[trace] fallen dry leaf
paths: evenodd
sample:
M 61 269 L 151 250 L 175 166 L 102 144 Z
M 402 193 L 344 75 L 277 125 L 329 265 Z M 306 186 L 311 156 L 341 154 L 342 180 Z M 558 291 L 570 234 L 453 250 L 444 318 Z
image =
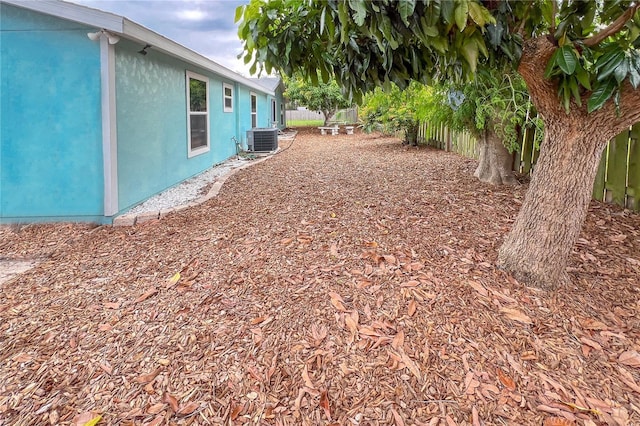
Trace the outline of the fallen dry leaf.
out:
M 469 279 L 468 284 L 481 295 L 485 297 L 488 297 L 488 292 L 486 288 L 481 284 L 475 281 Z
M 574 422 L 562 417 L 546 417 L 543 423 L 543 426 L 574 426 L 575 424 Z
M 391 343 L 392 348 L 393 348 L 397 351 L 405 350 L 403 348 L 404 344 L 405 336 L 404 332 L 401 330 L 399 330 L 394 337 Z
M 622 353 L 619 357 L 618 362 L 625 365 L 637 368 L 640 368 L 640 353 L 630 350 Z
M 332 421 L 331 414 L 328 392 L 326 390 L 322 390 L 320 394 L 320 399 L 319 404 L 320 406 L 323 410 L 328 420 L 328 421 Z
M 244 409 L 246 404 L 242 403 L 237 403 L 239 404 L 234 404 L 231 410 L 230 415 L 231 420 L 235 421 L 239 416 Z
M 140 296 L 134 300 L 134 303 L 139 303 L 143 301 L 156 294 L 158 291 L 156 287 L 151 287 L 144 293 Z
M 73 422 L 74 426 L 94 426 L 98 424 L 102 418 L 101 416 L 96 414 L 92 412 L 84 412 L 79 414 L 73 418 Z
M 17 362 L 22 363 L 29 362 L 33 360 L 33 356 L 32 356 L 28 354 L 20 353 L 16 355 L 12 358 L 12 359 Z
M 593 340 L 589 339 L 585 337 L 581 337 L 580 340 L 582 343 L 594 349 L 598 350 L 602 350 L 602 346 L 598 343 Z
M 177 412 L 179 408 L 178 402 L 176 398 L 174 396 L 167 392 L 165 392 L 162 400 L 169 405 L 174 412 Z
M 482 426 L 480 422 L 478 411 L 475 405 L 472 408 L 472 426 Z
M 102 305 L 106 308 L 109 309 L 116 309 L 120 308 L 121 304 L 118 302 L 106 302 Z
M 640 394 L 640 387 L 635 380 L 632 374 L 624 369 L 624 368 L 618 366 L 618 370 L 620 375 L 621 381 L 631 388 L 633 390 L 639 394 Z
M 515 391 L 516 387 L 516 385 L 513 379 L 506 374 L 503 370 L 498 368 L 497 371 L 497 375 L 500 382 L 508 389 L 512 391 Z
M 311 334 L 315 342 L 314 342 L 316 346 L 320 345 L 320 344 L 326 337 L 328 333 L 328 331 L 326 327 L 322 325 L 315 324 L 311 324 Z
M 140 384 L 146 384 L 154 380 L 162 370 L 162 368 L 158 366 L 153 372 L 146 374 L 141 375 L 135 378 L 134 381 Z
M 167 281 L 166 288 L 170 288 L 176 285 L 180 280 L 181 276 L 180 272 L 178 272 L 175 274 Z
M 255 318 L 252 320 L 250 322 L 251 325 L 256 325 L 261 323 L 265 321 L 267 317 L 265 316 L 262 316 Z
M 407 313 L 410 317 L 414 315 L 417 309 L 417 304 L 413 298 L 409 303 Z
M 591 330 L 608 330 L 608 326 L 602 322 L 600 321 L 589 318 L 587 318 L 581 321 L 580 322 L 580 323 L 584 329 Z
M 347 311 L 344 305 L 344 301 L 340 295 L 334 292 L 329 292 L 331 303 L 337 310 L 341 312 L 345 312 Z
M 311 379 L 308 373 L 308 370 L 306 365 L 304 365 L 302 373 L 302 377 L 306 387 L 310 388 L 311 389 L 315 389 L 315 385 Z
M 400 415 L 394 408 L 390 408 L 390 410 L 394 418 L 395 425 L 398 426 L 405 426 L 405 422 L 404 421 Z
M 505 314 L 506 317 L 512 320 L 520 322 L 526 324 L 534 324 L 530 317 L 518 310 L 513 308 L 501 308 L 500 311 Z
M 151 406 L 147 409 L 147 413 L 152 414 L 158 414 L 164 410 L 166 405 L 165 403 L 157 403 Z
M 182 404 L 176 412 L 177 415 L 182 416 L 187 416 L 193 414 L 200 406 L 200 404 L 195 402 L 188 402 L 187 404 L 183 405 Z

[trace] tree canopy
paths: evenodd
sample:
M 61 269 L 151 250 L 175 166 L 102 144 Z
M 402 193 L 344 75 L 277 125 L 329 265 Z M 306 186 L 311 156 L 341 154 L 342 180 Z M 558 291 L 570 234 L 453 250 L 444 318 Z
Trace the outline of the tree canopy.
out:
M 467 84 L 442 84 L 435 86 L 436 90 L 431 91 L 432 95 L 426 98 L 423 108 L 423 119 L 436 124 L 442 123 L 454 130 L 466 130 L 479 139 L 486 128 L 491 128 L 502 141 L 505 147 L 511 152 L 519 149 L 520 133 L 524 127 L 537 127 L 538 144 L 543 136 L 543 123 L 538 117 L 532 104 L 524 81 L 517 73 L 493 69 L 486 67 L 479 70 L 475 80 Z
M 310 110 L 322 112 L 324 116 L 325 126 L 338 109 L 350 107 L 353 104 L 345 97 L 337 83 L 333 80 L 327 83 L 323 82 L 316 82 L 316 84 L 310 84 L 299 76 L 285 79 L 286 90 L 285 95 L 289 101 L 305 106 Z
M 385 133 L 404 132 L 405 142 L 412 144 L 417 144 L 417 131 L 419 123 L 426 118 L 430 105 L 428 101 L 432 96 L 433 89 L 413 81 L 405 90 L 400 90 L 394 83 L 390 90 L 385 92 L 379 88 L 365 96 L 359 112 L 360 117 L 363 123 L 363 129 L 368 132 L 375 131 L 381 131 Z
M 268 72 L 275 68 L 287 75 L 300 72 L 314 81 L 336 77 L 340 85 L 357 97 L 382 85 L 389 88 L 391 81 L 403 89 L 413 80 L 428 83 L 435 81 L 458 81 L 472 77 L 479 63 L 486 62 L 493 66 L 506 65 L 515 67 L 520 59 L 524 41 L 545 35 L 558 48 L 547 62 L 546 77 L 556 80 L 563 105 L 568 108 L 572 96 L 577 104 L 581 104 L 583 91 L 590 91 L 589 110 L 599 109 L 613 94 L 618 99 L 622 83 L 626 80 L 636 89 L 640 83 L 640 20 L 637 1 L 532 1 L 466 0 L 421 2 L 414 0 L 350 1 L 252 0 L 250 4 L 239 8 L 236 17 L 240 22 L 239 34 L 244 41 L 245 61 L 252 62 L 253 71 L 263 68 Z

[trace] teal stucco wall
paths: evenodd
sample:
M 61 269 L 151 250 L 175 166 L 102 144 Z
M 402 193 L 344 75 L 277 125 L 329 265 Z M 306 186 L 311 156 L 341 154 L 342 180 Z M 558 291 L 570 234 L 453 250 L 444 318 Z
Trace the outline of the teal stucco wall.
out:
M 0 70 L 2 98 L 0 108 L 0 222 L 76 221 L 111 222 L 111 217 L 104 217 L 104 180 L 102 138 L 100 45 L 86 36 L 96 28 L 1 3 L 0 8 Z M 122 38 L 114 45 L 117 157 L 118 213 L 124 212 L 133 206 L 235 155 L 236 149 L 232 136 L 246 144 L 246 131 L 251 128 L 250 91 L 258 95 L 258 127 L 270 127 L 270 97 L 263 92 L 249 88 L 151 48 L 145 56 L 138 53 L 144 45 Z M 186 76 L 187 70 L 204 76 L 210 85 L 208 97 L 210 150 L 189 158 L 187 126 Z M 234 86 L 233 112 L 224 112 L 223 82 Z
M 116 45 L 116 77 L 119 207 L 123 211 L 166 189 L 179 183 L 227 159 L 236 154 L 236 147 L 231 138 L 243 129 L 236 123 L 242 104 L 249 104 L 241 98 L 242 90 L 237 90 L 238 85 L 217 75 L 151 49 L 144 56 L 137 52 L 143 47 L 125 39 Z M 207 78 L 209 83 L 209 96 L 208 100 L 210 148 L 208 152 L 189 158 L 188 149 L 186 89 L 186 71 L 199 74 Z M 234 86 L 234 111 L 225 113 L 223 109 L 223 81 Z
M 241 140 L 246 148 L 246 132 L 251 129 L 251 93 L 254 93 L 257 97 L 257 127 L 262 128 L 271 127 L 270 121 L 271 107 L 269 100 L 270 97 L 266 94 L 245 86 L 240 85 L 238 88 L 238 109 L 238 120 L 241 138 Z
M 88 39 L 87 32 L 95 29 L 5 4 L 0 4 L 0 72 L 1 80 L 0 127 L 0 219 L 3 223 L 49 221 L 54 220 L 101 221 L 103 210 L 103 175 L 100 100 L 100 59 L 99 44 Z

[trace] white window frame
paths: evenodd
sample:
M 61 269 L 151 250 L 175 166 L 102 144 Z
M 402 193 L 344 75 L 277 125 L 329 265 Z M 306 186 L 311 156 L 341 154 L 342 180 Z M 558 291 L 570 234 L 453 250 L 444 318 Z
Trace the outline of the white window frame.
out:
M 187 138 L 188 158 L 203 154 L 210 151 L 210 118 L 209 109 L 210 111 L 209 102 L 210 97 L 209 90 L 209 79 L 205 76 L 190 71 L 186 71 L 186 95 L 187 103 L 186 101 L 187 113 Z M 190 94 L 190 79 L 198 80 L 204 82 L 206 87 L 206 112 L 196 111 L 191 111 Z M 206 128 L 207 132 L 206 139 L 206 145 L 192 149 L 191 132 L 191 115 L 202 115 L 206 116 Z
M 282 102 L 280 105 L 280 125 L 283 126 L 284 126 L 285 116 L 284 104 Z
M 254 92 L 250 92 L 250 101 L 251 123 L 251 127 L 253 128 L 257 128 L 258 124 L 258 98 L 256 93 Z M 253 101 L 255 98 L 255 111 L 253 108 Z M 254 127 L 254 123 L 255 121 L 255 125 Z
M 226 83 L 222 83 L 223 89 L 223 112 L 225 113 L 229 113 L 233 112 L 234 96 L 234 86 L 230 84 Z M 231 95 L 227 96 L 226 92 L 226 88 L 231 90 Z M 229 108 L 227 105 L 227 100 L 228 98 L 231 102 L 231 106 Z

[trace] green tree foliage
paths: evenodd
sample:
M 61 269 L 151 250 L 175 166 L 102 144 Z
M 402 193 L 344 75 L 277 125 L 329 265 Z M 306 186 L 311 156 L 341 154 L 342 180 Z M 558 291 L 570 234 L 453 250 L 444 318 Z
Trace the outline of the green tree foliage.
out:
M 352 104 L 344 95 L 338 85 L 334 80 L 327 83 L 321 82 L 316 82 L 312 84 L 301 78 L 296 76 L 285 80 L 286 89 L 285 96 L 291 101 L 300 105 L 306 106 L 309 110 L 323 112 L 325 126 L 339 109 L 350 107 Z
M 488 67 L 479 69 L 475 79 L 467 84 L 439 84 L 432 86 L 426 86 L 416 82 L 411 83 L 405 90 L 401 90 L 394 84 L 389 92 L 379 88 L 364 96 L 360 114 L 365 131 L 381 131 L 385 133 L 393 133 L 400 131 L 405 133 L 406 142 L 414 143 L 413 131 L 423 120 L 435 125 L 443 124 L 451 129 L 459 131 L 467 131 L 477 138 L 481 138 L 484 130 L 490 126 L 510 152 L 519 150 L 522 130 L 526 127 L 536 128 L 536 143 L 540 144 L 543 134 L 543 122 L 537 115 L 532 104 L 523 79 L 516 73 L 502 73 Z
M 541 143 L 543 134 L 543 122 L 537 115 L 528 93 L 524 79 L 514 72 L 503 72 L 487 67 L 481 67 L 474 80 L 465 85 L 449 84 L 440 84 L 432 91 L 423 108 L 423 116 L 425 120 L 435 124 L 444 124 L 451 129 L 468 131 L 477 138 L 481 137 L 484 130 L 490 127 L 501 140 L 510 153 L 520 148 L 522 130 L 527 127 L 536 129 L 536 143 Z
M 425 105 L 432 89 L 414 81 L 404 91 L 394 84 L 388 92 L 379 88 L 364 97 L 359 113 L 361 119 L 363 123 L 363 128 L 366 132 L 377 131 L 390 134 L 400 131 L 404 133 L 405 143 L 416 144 L 419 122 L 425 118 Z
M 492 65 L 514 66 L 521 57 L 523 40 L 549 33 L 557 48 L 548 63 L 546 76 L 558 80 L 558 93 L 563 104 L 568 108 L 571 98 L 580 106 L 583 90 L 590 91 L 589 112 L 598 109 L 614 94 L 619 94 L 622 82 L 627 79 L 635 89 L 640 85 L 640 19 L 637 2 L 617 0 L 612 1 L 579 0 L 558 2 L 554 1 L 447 0 L 424 2 L 413 0 L 394 1 L 390 0 L 309 1 L 301 0 L 252 0 L 249 5 L 238 8 L 235 19 L 240 20 L 239 35 L 244 40 L 245 62 L 252 63 L 252 72 L 263 67 L 268 72 L 275 68 L 289 76 L 298 71 L 315 82 L 319 75 L 326 83 L 332 74 L 349 94 L 359 97 L 381 85 L 389 89 L 392 82 L 403 89 L 413 80 L 428 83 L 435 81 L 459 81 L 475 73 L 479 60 L 486 57 Z

